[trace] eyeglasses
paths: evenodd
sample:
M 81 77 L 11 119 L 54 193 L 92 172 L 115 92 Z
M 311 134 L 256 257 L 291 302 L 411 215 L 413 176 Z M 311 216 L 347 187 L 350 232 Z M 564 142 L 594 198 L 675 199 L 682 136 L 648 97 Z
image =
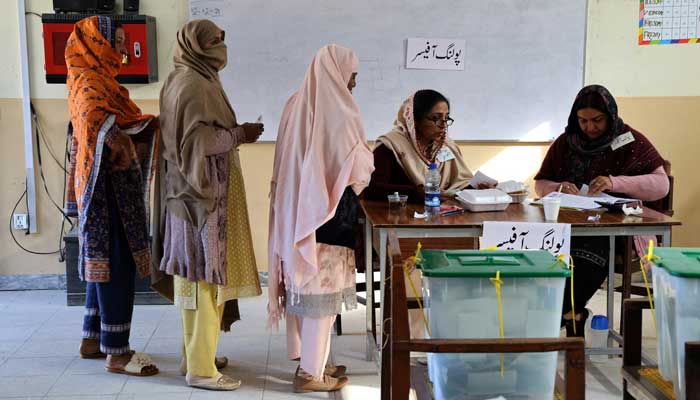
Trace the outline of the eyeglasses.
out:
M 444 119 L 438 117 L 436 118 L 432 118 L 426 117 L 426 120 L 433 122 L 438 127 L 442 125 L 450 126 L 452 125 L 454 121 L 452 118 L 448 117 Z

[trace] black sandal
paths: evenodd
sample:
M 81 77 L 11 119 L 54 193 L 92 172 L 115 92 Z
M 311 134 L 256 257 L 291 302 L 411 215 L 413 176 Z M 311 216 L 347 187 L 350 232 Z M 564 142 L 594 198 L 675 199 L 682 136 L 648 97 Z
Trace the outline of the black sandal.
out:
M 580 337 L 585 338 L 585 325 L 588 318 L 589 314 L 588 310 L 584 308 L 581 314 L 582 318 L 577 321 L 574 319 L 569 320 L 565 320 L 565 324 L 567 337 Z M 576 332 L 574 335 L 574 322 L 576 328 Z

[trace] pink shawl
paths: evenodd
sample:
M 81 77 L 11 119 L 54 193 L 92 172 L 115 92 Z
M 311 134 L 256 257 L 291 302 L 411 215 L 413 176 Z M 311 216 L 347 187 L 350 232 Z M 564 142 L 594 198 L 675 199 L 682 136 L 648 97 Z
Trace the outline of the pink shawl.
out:
M 350 76 L 359 69 L 359 61 L 352 50 L 332 44 L 320 49 L 312 61 L 300 89 L 289 98 L 282 115 L 277 138 L 270 196 L 269 241 L 269 283 L 268 326 L 275 325 L 283 315 L 285 290 L 296 293 L 318 273 L 315 231 L 332 217 L 345 188 L 349 185 L 358 194 L 367 186 L 373 169 L 373 155 L 367 143 L 359 110 L 347 86 Z

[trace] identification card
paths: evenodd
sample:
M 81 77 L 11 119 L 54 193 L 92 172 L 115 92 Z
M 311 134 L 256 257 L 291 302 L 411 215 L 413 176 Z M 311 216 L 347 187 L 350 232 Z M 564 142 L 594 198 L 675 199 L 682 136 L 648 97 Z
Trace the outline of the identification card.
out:
M 635 139 L 632 133 L 631 132 L 627 132 L 616 137 L 611 144 L 611 147 L 613 151 L 617 150 L 617 149 L 635 141 Z
M 449 148 L 445 147 L 443 147 L 438 153 L 436 157 L 437 161 L 442 162 L 448 161 L 454 159 L 455 157 L 453 153 Z

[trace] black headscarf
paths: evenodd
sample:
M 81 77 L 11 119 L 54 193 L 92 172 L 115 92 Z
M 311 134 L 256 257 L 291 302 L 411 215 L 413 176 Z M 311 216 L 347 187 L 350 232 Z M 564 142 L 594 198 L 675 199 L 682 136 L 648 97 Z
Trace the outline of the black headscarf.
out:
M 597 176 L 631 176 L 648 174 L 664 164 L 663 158 L 646 137 L 623 122 L 619 116 L 616 102 L 613 96 L 605 87 L 598 85 L 591 85 L 583 88 L 577 95 L 572 107 L 565 132 L 557 138 L 550 148 L 535 179 L 545 179 L 559 182 L 568 181 L 578 185 L 587 184 Z M 590 102 L 582 100 L 591 96 L 600 96 L 594 103 L 600 104 L 600 111 L 606 114 L 608 121 L 608 130 L 601 136 L 591 140 L 582 131 L 579 125 L 577 111 L 590 107 Z M 614 150 L 610 147 L 617 137 L 628 132 L 633 135 L 634 141 Z

